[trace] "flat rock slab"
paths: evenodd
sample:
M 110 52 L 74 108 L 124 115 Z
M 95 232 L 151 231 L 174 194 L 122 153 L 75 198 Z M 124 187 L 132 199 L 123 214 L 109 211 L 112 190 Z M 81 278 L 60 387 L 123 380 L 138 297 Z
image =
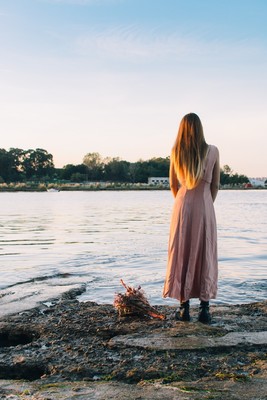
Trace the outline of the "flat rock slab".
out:
M 220 400 L 224 399 L 231 400 L 267 400 L 265 395 L 267 386 L 266 379 L 262 378 L 256 378 L 248 382 L 223 381 L 209 380 L 199 380 L 197 382 L 175 382 L 169 385 L 157 383 L 145 382 L 136 385 L 119 382 L 74 382 L 62 381 L 50 384 L 41 381 L 33 382 L 28 382 L 0 380 L 0 400 L 27 400 L 122 400 L 193 400 L 203 400 L 212 399 Z
M 135 347 L 153 350 L 194 350 L 208 348 L 221 348 L 242 345 L 267 345 L 267 331 L 262 331 L 260 332 L 232 332 L 220 337 L 202 336 L 172 336 L 167 332 L 161 332 L 157 334 L 148 334 L 145 336 L 141 336 L 140 334 L 120 335 L 113 338 L 109 341 L 109 346 L 114 346 Z

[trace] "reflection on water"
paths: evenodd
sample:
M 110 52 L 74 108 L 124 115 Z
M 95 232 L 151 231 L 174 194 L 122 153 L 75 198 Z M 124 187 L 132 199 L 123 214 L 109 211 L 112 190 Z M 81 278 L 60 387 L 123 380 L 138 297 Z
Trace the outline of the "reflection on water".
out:
M 0 270 L 1 274 L 0 293 L 0 306 L 10 307 L 26 296 L 31 303 L 33 298 L 43 300 L 70 288 L 85 284 L 87 289 L 81 297 L 82 302 L 88 300 L 111 303 L 115 292 L 123 290 L 119 282 L 122 277 L 128 285 L 142 285 L 153 304 L 172 304 L 173 300 L 163 300 L 161 296 L 166 264 L 169 223 L 173 201 L 169 191 L 157 191 L 143 192 L 136 192 L 70 192 L 48 193 L 1 193 L 0 244 Z M 220 276 L 218 302 L 239 303 L 267 299 L 266 287 L 267 235 L 267 191 L 220 191 L 215 204 L 218 228 L 219 258 Z M 12 289 L 12 297 L 6 294 Z

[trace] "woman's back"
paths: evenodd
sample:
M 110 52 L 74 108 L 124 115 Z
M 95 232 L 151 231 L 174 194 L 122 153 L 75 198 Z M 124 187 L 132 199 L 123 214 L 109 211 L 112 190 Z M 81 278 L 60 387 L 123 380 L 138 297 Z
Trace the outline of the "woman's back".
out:
M 212 182 L 214 167 L 218 158 L 218 151 L 215 146 L 209 145 L 206 157 L 204 162 L 203 177 L 195 187 L 187 190 L 186 181 L 181 181 L 180 186 L 175 199 L 170 229 L 168 266 L 163 295 L 165 297 L 170 297 L 185 300 L 196 297 L 204 300 L 216 297 L 217 289 L 217 237 L 216 222 L 212 197 L 210 188 Z

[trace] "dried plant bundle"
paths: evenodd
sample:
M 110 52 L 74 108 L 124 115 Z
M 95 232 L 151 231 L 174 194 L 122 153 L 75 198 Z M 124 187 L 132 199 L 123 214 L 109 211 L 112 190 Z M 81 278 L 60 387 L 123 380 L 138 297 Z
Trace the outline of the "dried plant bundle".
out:
M 119 293 L 115 294 L 113 306 L 118 310 L 119 316 L 132 315 L 140 315 L 144 316 L 146 315 L 154 318 L 165 319 L 165 316 L 157 311 L 155 308 L 150 305 L 146 297 L 144 292 L 141 287 L 135 288 L 129 286 L 125 284 L 122 278 L 120 281 L 126 290 L 125 294 Z

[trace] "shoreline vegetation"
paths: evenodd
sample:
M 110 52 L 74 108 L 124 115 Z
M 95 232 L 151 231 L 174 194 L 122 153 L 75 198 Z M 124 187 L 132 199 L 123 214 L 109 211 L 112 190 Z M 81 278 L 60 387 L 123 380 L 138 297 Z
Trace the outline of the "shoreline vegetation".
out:
M 139 160 L 135 162 L 131 162 L 115 157 L 107 157 L 103 158 L 99 153 L 87 153 L 84 157 L 81 164 L 68 164 L 60 168 L 55 168 L 53 160 L 53 155 L 43 149 L 38 148 L 25 150 L 17 148 L 12 148 L 8 150 L 0 149 L 0 191 L 45 191 L 54 188 L 58 191 L 77 190 L 169 190 L 168 180 L 170 163 L 170 157 L 154 157 L 148 160 Z M 252 185 L 247 175 L 235 173 L 228 165 L 224 165 L 220 171 L 220 180 L 221 188 L 226 189 L 230 189 L 257 188 L 258 182 L 256 178 Z M 260 185 L 267 187 L 267 179 Z
M 138 191 L 165 190 L 170 191 L 169 185 L 163 184 L 130 183 L 108 182 L 99 182 L 77 183 L 57 183 L 23 182 L 0 183 L 0 192 L 49 192 L 72 191 L 132 191 L 130 190 Z M 220 190 L 266 190 L 267 187 L 246 187 L 243 185 L 223 185 L 225 186 L 220 186 Z

